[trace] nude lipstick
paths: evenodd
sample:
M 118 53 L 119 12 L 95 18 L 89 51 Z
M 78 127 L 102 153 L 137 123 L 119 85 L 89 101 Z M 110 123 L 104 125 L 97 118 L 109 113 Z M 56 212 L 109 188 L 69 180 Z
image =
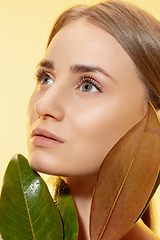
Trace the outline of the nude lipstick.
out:
M 57 136 L 58 135 L 49 130 L 40 128 L 34 128 L 32 131 L 30 141 L 36 146 L 43 147 L 47 147 L 62 146 L 64 143 L 64 141 Z

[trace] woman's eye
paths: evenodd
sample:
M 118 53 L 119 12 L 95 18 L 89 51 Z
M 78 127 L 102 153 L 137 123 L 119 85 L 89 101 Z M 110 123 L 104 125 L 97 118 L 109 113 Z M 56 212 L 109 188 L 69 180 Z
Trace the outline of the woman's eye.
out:
M 52 74 L 49 74 L 42 69 L 38 69 L 36 73 L 35 74 L 35 78 L 38 84 L 45 85 L 51 85 L 55 82 L 54 81 L 50 75 Z
M 100 91 L 91 83 L 86 82 L 84 83 L 80 86 L 79 90 L 86 92 L 95 92 Z
M 41 79 L 40 83 L 43 84 L 45 84 L 52 85 L 54 82 L 49 75 L 44 75 Z
M 78 85 L 78 89 L 83 92 L 93 93 L 96 92 L 103 92 L 103 88 L 101 84 L 92 78 L 90 77 L 84 77 L 83 79 L 82 77 Z

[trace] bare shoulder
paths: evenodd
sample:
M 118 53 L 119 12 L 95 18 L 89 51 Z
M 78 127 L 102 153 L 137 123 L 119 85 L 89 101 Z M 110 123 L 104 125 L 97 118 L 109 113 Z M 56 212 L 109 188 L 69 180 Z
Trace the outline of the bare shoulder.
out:
M 145 225 L 141 219 L 131 228 L 131 230 L 120 240 L 160 240 L 160 237 L 159 237 Z

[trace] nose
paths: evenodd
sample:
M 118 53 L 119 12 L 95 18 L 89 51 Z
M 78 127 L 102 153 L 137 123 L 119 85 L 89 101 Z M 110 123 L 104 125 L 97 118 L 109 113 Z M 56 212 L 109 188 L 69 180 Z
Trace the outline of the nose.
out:
M 63 98 L 62 94 L 59 88 L 55 86 L 56 84 L 55 82 L 45 93 L 35 104 L 34 108 L 37 115 L 42 118 L 47 118 L 49 117 L 54 119 L 58 121 L 62 121 L 64 117 L 64 113 Z

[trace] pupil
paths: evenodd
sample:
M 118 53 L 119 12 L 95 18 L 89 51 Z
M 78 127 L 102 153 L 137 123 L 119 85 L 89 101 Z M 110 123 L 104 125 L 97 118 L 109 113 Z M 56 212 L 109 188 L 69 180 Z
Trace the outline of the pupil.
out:
M 83 87 L 84 91 L 88 91 L 92 89 L 92 85 L 88 83 L 84 84 L 84 89 Z

